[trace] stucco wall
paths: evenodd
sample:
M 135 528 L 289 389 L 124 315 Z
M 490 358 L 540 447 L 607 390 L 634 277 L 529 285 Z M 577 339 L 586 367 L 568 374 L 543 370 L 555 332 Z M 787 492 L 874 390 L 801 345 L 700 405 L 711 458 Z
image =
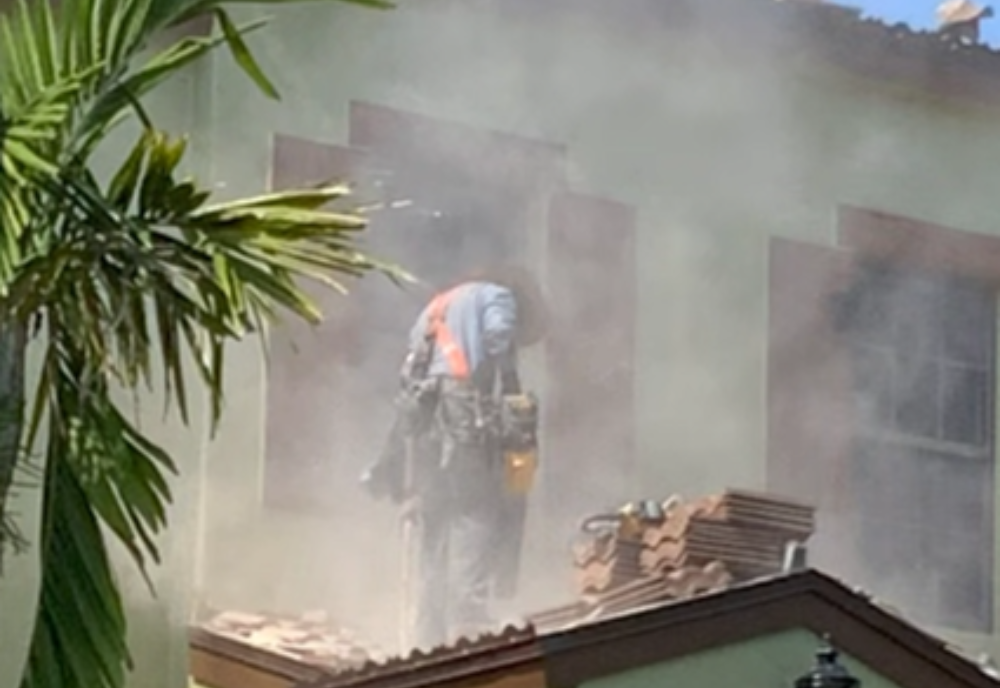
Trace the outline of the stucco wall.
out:
M 653 685 L 670 685 L 679 688 L 692 688 L 704 686 L 717 686 L 721 688 L 736 688 L 747 685 L 774 686 L 792 686 L 796 678 L 812 669 L 812 656 L 820 640 L 808 631 L 796 630 L 762 637 L 748 642 L 701 652 L 667 663 L 652 665 L 613 676 L 584 683 L 582 688 L 629 688 Z M 897 688 L 895 684 L 849 656 L 840 655 L 840 662 L 867 688 Z
M 681 40 L 652 21 L 637 21 L 627 30 L 584 17 L 565 17 L 555 26 L 526 14 L 497 13 L 488 2 L 425 1 L 385 14 L 355 8 L 308 5 L 278 11 L 273 26 L 253 41 L 267 70 L 277 77 L 284 99 L 279 104 L 264 101 L 225 55 L 163 96 L 157 108 L 175 127 L 195 129 L 204 143 L 194 164 L 226 194 L 258 191 L 268 183 L 271 133 L 277 131 L 334 143 L 346 142 L 348 102 L 361 100 L 567 145 L 572 187 L 627 202 L 637 208 L 639 237 L 638 444 L 642 461 L 635 487 L 640 494 L 696 494 L 726 486 L 764 486 L 767 238 L 774 235 L 829 242 L 837 202 L 875 207 L 964 229 L 994 233 L 991 174 L 1000 155 L 1000 129 L 992 113 L 922 102 L 820 68 L 792 76 L 783 63 L 749 66 L 730 59 L 723 51 Z M 290 609 L 324 607 L 381 641 L 391 642 L 397 600 L 392 513 L 348 498 L 337 521 L 269 512 L 260 508 L 264 415 L 263 368 L 256 343 L 246 343 L 230 358 L 228 416 L 217 439 L 161 428 L 184 469 L 172 535 L 163 547 L 172 564 L 156 576 L 161 599 L 154 601 L 127 575 L 141 687 L 178 685 L 184 662 L 182 629 L 192 596 L 212 605 Z M 0 585 L 0 688 L 13 687 L 36 582 L 31 556 L 15 561 Z M 537 512 L 533 518 L 523 607 L 554 602 L 565 581 L 552 573 L 563 565 L 567 534 L 547 532 Z M 805 634 L 759 641 L 793 664 L 775 664 L 782 678 L 800 671 L 814 644 Z M 972 649 L 994 645 L 983 639 L 959 638 Z M 160 405 L 145 403 L 151 424 Z
M 425 1 L 385 14 L 355 8 L 308 5 L 279 11 L 271 29 L 254 41 L 266 69 L 277 77 L 284 101 L 265 102 L 224 54 L 200 75 L 163 97 L 161 110 L 180 128 L 193 128 L 195 115 L 209 113 L 199 167 L 228 194 L 258 191 L 268 183 L 271 133 L 277 131 L 334 143 L 346 142 L 348 102 L 364 100 L 475 126 L 544 139 L 568 146 L 572 187 L 627 202 L 637 208 L 639 238 L 638 441 L 642 468 L 634 483 L 641 494 L 696 494 L 726 486 L 764 486 L 767 238 L 776 235 L 827 243 L 832 238 L 834 206 L 839 202 L 879 208 L 969 230 L 993 233 L 991 172 L 1000 152 L 994 114 L 918 102 L 818 68 L 792 74 L 782 61 L 754 66 L 735 61 L 725 51 L 677 38 L 652 21 L 635 21 L 627 30 L 581 16 L 563 17 L 556 26 L 531 14 L 496 13 L 490 2 Z M 391 642 L 397 599 L 392 514 L 348 497 L 337 520 L 265 512 L 260 506 L 264 407 L 263 368 L 256 343 L 246 343 L 231 356 L 229 415 L 217 439 L 204 448 L 202 434 L 162 429 L 188 473 L 179 493 L 175 529 L 165 548 L 173 563 L 158 576 L 161 598 L 153 603 L 128 576 L 142 687 L 168 685 L 181 674 L 188 591 L 209 604 L 288 609 L 323 607 L 383 642 Z M 565 533 L 547 531 L 537 512 L 533 518 L 523 607 L 551 603 L 562 593 Z M 26 617 L 33 578 L 30 559 L 19 561 L 0 587 L 4 607 Z M 6 619 L 0 652 L 15 655 L 20 629 Z M 784 653 L 800 662 L 813 648 L 803 637 L 801 650 Z M 1 661 L 0 687 L 10 686 L 6 671 L 17 663 Z M 992 644 L 969 637 L 972 647 Z M 341 490 L 356 477 L 344 474 Z
M 570 17 L 554 26 L 492 11 L 487 3 L 433 2 L 385 14 L 350 8 L 301 7 L 282 11 L 257 46 L 265 66 L 279 77 L 283 103 L 264 103 L 222 57 L 213 87 L 213 173 L 232 193 L 256 190 L 268 182 L 271 132 L 282 132 L 333 143 L 346 142 L 348 101 L 369 101 L 479 127 L 505 131 L 568 145 L 573 187 L 622 200 L 639 210 L 638 436 L 642 470 L 637 482 L 644 494 L 700 493 L 726 486 L 763 487 L 765 450 L 766 242 L 773 235 L 830 242 L 836 203 L 875 207 L 969 230 L 993 232 L 989 171 L 1000 153 L 1000 139 L 987 114 L 890 96 L 876 86 L 818 69 L 794 78 L 776 63 L 754 68 L 734 63 L 715 51 L 660 38 L 660 27 L 635 25 L 629 35 L 583 17 Z M 390 514 L 377 509 L 364 512 L 361 526 L 260 510 L 264 375 L 254 346 L 248 346 L 234 358 L 229 424 L 208 451 L 209 496 L 202 587 L 209 602 L 301 608 L 326 605 L 383 638 L 395 604 L 395 562 L 389 549 L 368 554 L 369 567 L 343 562 L 352 532 L 392 537 Z M 548 600 L 563 583 L 541 573 L 560 563 L 565 536 L 535 539 L 528 599 Z
M 633 22 L 627 29 L 582 16 L 565 16 L 555 25 L 529 13 L 499 13 L 490 2 L 410 2 L 388 15 L 352 8 L 305 7 L 284 10 L 256 45 L 265 67 L 280 77 L 283 103 L 263 103 L 225 59 L 217 64 L 213 109 L 214 174 L 233 192 L 257 189 L 268 181 L 270 135 L 276 131 L 332 143 L 346 143 L 349 101 L 367 101 L 467 124 L 567 145 L 572 187 L 627 202 L 637 208 L 639 237 L 638 440 L 642 469 L 634 484 L 641 494 L 701 493 L 727 486 L 763 487 L 765 475 L 766 247 L 770 235 L 831 243 L 836 203 L 873 207 L 973 231 L 995 233 L 991 171 L 1000 157 L 1000 127 L 991 113 L 927 102 L 819 67 L 787 67 L 781 59 L 762 65 L 743 64 L 721 49 L 666 33 L 654 20 Z M 390 643 L 396 584 L 392 547 L 369 546 L 364 565 L 351 561 L 352 544 L 393 537 L 391 514 L 351 499 L 336 521 L 263 511 L 260 506 L 264 408 L 263 375 L 255 347 L 246 347 L 244 356 L 233 356 L 234 385 L 243 393 L 230 398 L 230 422 L 209 450 L 206 546 L 201 589 L 213 603 L 297 608 L 328 607 Z M 553 601 L 565 582 L 550 573 L 562 566 L 567 533 L 548 534 L 535 514 L 524 605 Z

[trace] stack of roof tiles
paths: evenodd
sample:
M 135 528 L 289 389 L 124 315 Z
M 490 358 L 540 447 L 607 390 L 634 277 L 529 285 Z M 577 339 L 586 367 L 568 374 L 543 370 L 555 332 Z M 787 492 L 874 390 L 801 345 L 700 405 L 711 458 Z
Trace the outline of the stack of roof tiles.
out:
M 814 509 L 775 496 L 728 489 L 722 494 L 686 502 L 675 496 L 662 505 L 662 514 L 655 518 L 617 516 L 608 521 L 614 525 L 601 531 L 588 533 L 573 551 L 578 602 L 573 605 L 534 616 L 531 620 L 540 630 L 590 618 L 598 618 L 654 602 L 685 598 L 725 588 L 731 584 L 777 573 L 783 569 L 786 548 L 789 542 L 805 543 L 814 530 Z
M 361 642 L 353 632 L 329 623 L 324 612 L 308 613 L 297 617 L 277 615 L 225 611 L 217 614 L 201 626 L 205 631 L 305 663 L 339 671 L 359 668 L 373 661 L 381 661 L 385 656 L 373 646 Z

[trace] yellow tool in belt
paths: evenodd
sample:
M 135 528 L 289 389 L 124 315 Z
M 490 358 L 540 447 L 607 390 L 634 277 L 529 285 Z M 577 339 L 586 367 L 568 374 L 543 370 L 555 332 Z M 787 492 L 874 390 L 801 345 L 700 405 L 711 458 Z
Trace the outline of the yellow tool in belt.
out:
M 538 463 L 538 444 L 537 437 L 538 415 L 538 401 L 533 393 L 524 393 L 515 395 L 505 395 L 502 399 L 501 415 L 503 430 L 502 439 L 504 458 L 505 482 L 507 488 L 511 493 L 522 495 L 528 493 L 533 485 Z

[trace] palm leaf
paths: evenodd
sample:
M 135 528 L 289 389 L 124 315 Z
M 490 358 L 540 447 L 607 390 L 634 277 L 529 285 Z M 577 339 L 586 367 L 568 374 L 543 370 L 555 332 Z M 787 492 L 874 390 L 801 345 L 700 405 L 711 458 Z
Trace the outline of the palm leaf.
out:
M 45 472 L 41 556 L 43 563 L 39 611 L 32 639 L 32 648 L 22 683 L 23 688 L 44 688 L 90 686 L 122 686 L 130 656 L 125 644 L 126 622 L 120 599 L 116 589 L 107 550 L 91 500 L 69 463 L 62 437 L 51 438 Z
M 0 552 L 9 547 L 21 550 L 26 544 L 18 526 L 7 517 L 6 500 L 10 495 L 16 468 L 20 460 L 24 402 L 24 376 L 26 333 L 22 327 L 12 327 L 0 332 L 0 515 L 4 515 L 0 523 Z
M 167 6 L 160 11 L 160 21 L 169 26 L 180 24 L 202 15 L 209 13 L 221 6 L 243 4 L 264 5 L 301 4 L 305 1 L 317 1 L 315 0 L 168 0 L 163 4 Z M 387 0 L 337 0 L 345 4 L 351 4 L 374 9 L 386 10 L 395 8 L 395 3 Z
M 210 0 L 20 0 L 13 14 L 0 16 L 0 241 L 0 384 L 11 404 L 0 410 L 0 510 L 5 505 L 13 473 L 44 434 L 43 521 L 38 544 L 42 568 L 42 589 L 23 688 L 120 688 L 128 665 L 124 617 L 101 528 L 122 542 L 141 570 L 157 559 L 156 538 L 165 526 L 173 465 L 168 454 L 140 433 L 111 399 L 110 389 L 156 385 L 157 370 L 169 404 L 187 422 L 189 389 L 204 387 L 212 400 L 213 428 L 223 410 L 225 345 L 251 332 L 261 333 L 270 317 L 290 312 L 315 323 L 322 314 L 300 285 L 309 278 L 346 292 L 345 281 L 377 271 L 398 282 L 409 276 L 360 252 L 355 242 L 365 222 L 343 206 L 347 189 L 337 186 L 273 194 L 209 205 L 209 193 L 193 180 L 175 177 L 185 152 L 184 141 L 161 132 L 142 105 L 143 96 L 222 44 L 267 96 L 277 97 L 277 89 L 256 62 L 242 37 L 263 23 L 236 26 L 226 10 L 235 3 Z M 91 170 L 91 154 L 118 123 L 137 116 L 145 130 L 110 180 L 100 182 Z M 139 57 L 159 31 L 210 11 L 218 20 L 220 35 L 178 40 L 144 61 Z M 14 401 L 23 385 L 23 344 L 42 322 L 43 365 L 27 409 Z M 332 0 L 376 7 L 390 6 L 377 0 Z M 255 4 L 279 4 L 293 0 L 261 0 Z
M 57 444 L 74 480 L 95 515 L 122 541 L 141 567 L 157 557 L 154 537 L 165 524 L 165 510 L 171 496 L 164 473 L 174 470 L 167 454 L 139 434 L 107 398 L 111 381 L 132 386 L 149 376 L 151 353 L 159 354 L 165 389 L 175 399 L 183 419 L 187 415 L 185 360 L 194 360 L 201 384 L 211 393 L 214 420 L 221 415 L 225 343 L 239 336 L 247 322 L 260 322 L 276 311 L 289 311 L 316 322 L 321 312 L 295 281 L 304 277 L 335 284 L 334 273 L 360 274 L 375 269 L 398 279 L 407 279 L 405 272 L 362 255 L 350 245 L 364 221 L 349 213 L 319 208 L 346 195 L 344 186 L 271 194 L 219 204 L 205 205 L 208 196 L 190 180 L 176 181 L 173 175 L 183 156 L 183 144 L 157 131 L 145 132 L 104 190 L 83 172 L 65 182 L 62 202 L 75 210 L 61 228 L 59 271 L 43 272 L 52 261 L 24 266 L 4 305 L 14 320 L 42 309 L 51 324 L 46 369 L 33 396 L 38 407 L 31 417 L 49 417 L 50 444 Z M 69 631 L 46 624 L 44 614 L 37 629 L 24 688 L 86 685 L 117 686 L 118 675 L 104 667 L 99 671 L 76 656 L 64 658 L 58 684 L 44 684 L 54 678 L 44 672 L 64 646 L 56 633 Z M 103 645 L 82 645 L 95 662 L 114 650 L 123 630 L 106 617 L 86 628 L 85 617 L 71 619 Z M 66 604 L 55 597 L 69 583 L 53 571 L 51 598 L 43 593 L 42 604 Z M 61 559 L 75 554 L 57 551 L 45 567 L 67 564 Z M 101 578 L 103 554 L 88 565 Z M 81 595 L 103 582 L 79 582 Z M 177 188 L 194 189 L 178 204 Z M 203 199 L 196 207 L 189 200 Z

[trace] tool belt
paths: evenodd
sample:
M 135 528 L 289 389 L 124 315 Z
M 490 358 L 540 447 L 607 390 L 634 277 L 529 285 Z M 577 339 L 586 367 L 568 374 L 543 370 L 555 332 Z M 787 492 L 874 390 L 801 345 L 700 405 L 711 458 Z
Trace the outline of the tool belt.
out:
M 501 398 L 499 420 L 500 442 L 504 457 L 505 479 L 507 490 L 515 494 L 524 494 L 530 491 L 533 485 L 538 462 L 538 431 L 539 409 L 536 396 L 531 392 L 523 394 L 506 395 Z
M 445 315 L 456 290 L 437 296 L 429 307 L 427 327 L 423 337 L 405 360 L 400 375 L 400 390 L 395 399 L 396 419 L 379 458 L 362 477 L 362 482 L 375 498 L 386 496 L 397 502 L 411 489 L 404 485 L 402 466 L 406 463 L 406 442 L 419 449 L 415 470 L 427 469 L 430 455 L 437 454 L 439 461 L 446 461 L 445 452 L 433 451 L 445 439 L 460 445 L 485 447 L 487 456 L 503 457 L 506 488 L 511 492 L 522 496 L 531 489 L 537 464 L 537 439 L 538 403 L 533 393 L 498 396 L 487 392 L 472 376 L 464 354 L 447 326 Z M 437 350 L 446 361 L 450 374 L 445 376 L 428 375 Z
M 505 485 L 508 491 L 518 495 L 528 493 L 533 485 L 538 461 L 538 401 L 533 393 L 496 396 L 484 394 L 475 385 L 445 378 L 440 387 L 438 418 L 442 432 L 457 444 L 485 447 L 488 455 L 502 457 Z

